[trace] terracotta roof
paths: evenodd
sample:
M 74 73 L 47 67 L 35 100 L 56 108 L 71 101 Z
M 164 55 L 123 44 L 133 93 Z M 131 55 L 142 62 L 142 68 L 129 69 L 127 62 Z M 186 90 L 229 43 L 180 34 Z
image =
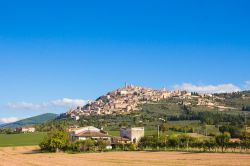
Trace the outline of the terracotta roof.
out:
M 86 131 L 85 131 L 75 135 L 77 137 L 112 137 L 107 134 L 99 132 L 89 131 L 90 130 Z

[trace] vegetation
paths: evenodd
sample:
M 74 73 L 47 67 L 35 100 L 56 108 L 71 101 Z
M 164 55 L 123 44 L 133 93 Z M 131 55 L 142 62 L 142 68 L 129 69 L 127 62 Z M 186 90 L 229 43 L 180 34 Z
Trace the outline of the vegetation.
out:
M 242 111 L 250 111 L 250 106 L 243 106 L 242 109 Z
M 214 137 L 210 137 L 206 139 L 199 140 L 198 138 L 191 137 L 185 134 L 177 135 L 163 135 L 159 137 L 155 136 L 146 136 L 141 139 L 137 147 L 141 150 L 176 150 L 195 151 L 198 149 L 198 151 L 208 152 L 206 151 L 213 152 L 224 152 L 227 150 L 234 152 L 237 148 L 239 152 L 242 152 L 243 150 L 248 151 L 250 148 L 250 142 L 249 132 L 248 134 L 245 138 L 243 142 L 230 142 L 230 134 L 228 133 L 222 133 L 220 134 L 219 134 Z
M 45 136 L 43 140 L 39 145 L 41 149 L 41 150 L 45 151 L 54 152 L 64 151 L 83 152 L 88 152 L 101 151 L 105 151 L 107 146 L 109 143 L 108 142 L 104 140 L 100 140 L 96 141 L 90 139 L 79 141 L 74 141 L 70 139 L 68 134 L 66 131 L 60 130 L 55 129 L 50 132 L 48 132 L 47 136 Z
M 12 128 L 0 128 L 0 134 L 19 134 L 21 133 Z
M 245 151 L 247 153 L 250 148 L 250 133 L 245 132 L 242 137 L 242 142 L 234 142 L 230 141 L 231 136 L 229 132 L 224 132 L 212 137 L 206 137 L 200 138 L 191 136 L 187 134 L 169 134 L 163 133 L 160 135 L 156 135 L 146 136 L 141 139 L 138 144 L 118 144 L 113 146 L 114 150 L 130 151 L 141 150 L 169 150 L 192 151 L 215 152 L 237 152 L 235 151 L 241 152 Z M 104 140 L 95 140 L 89 139 L 81 141 L 74 141 L 69 138 L 68 133 L 64 131 L 54 130 L 48 133 L 48 134 L 40 144 L 41 149 L 45 151 L 56 152 L 60 151 L 79 152 L 88 152 L 107 151 L 106 147 L 111 143 Z
M 0 147 L 15 146 L 22 146 L 37 145 L 41 142 L 43 138 L 46 134 L 45 132 L 36 132 L 34 133 L 13 134 L 9 135 L 4 134 L 0 134 Z
M 47 135 L 39 145 L 41 148 L 43 150 L 55 152 L 57 152 L 61 150 L 66 150 L 67 146 L 69 145 L 69 141 L 70 141 L 68 133 L 66 131 L 62 131 L 58 130 L 55 129 L 47 134 Z

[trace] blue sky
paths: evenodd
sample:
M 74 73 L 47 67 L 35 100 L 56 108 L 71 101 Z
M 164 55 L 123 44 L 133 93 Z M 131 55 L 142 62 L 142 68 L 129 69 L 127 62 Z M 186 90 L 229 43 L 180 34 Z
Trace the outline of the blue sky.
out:
M 243 90 L 249 88 L 250 80 L 249 64 L 250 60 L 250 2 L 246 0 L 208 1 L 191 0 L 187 1 L 181 0 L 174 1 L 160 0 L 149 1 L 145 0 L 107 1 L 96 0 L 86 1 L 51 1 L 45 0 L 37 1 L 29 0 L 19 1 L 9 0 L 0 2 L 0 75 L 1 79 L 0 86 L 0 122 L 6 122 L 47 112 L 53 112 L 57 113 L 64 112 L 70 107 L 88 100 L 92 100 L 109 91 L 120 87 L 126 82 L 147 87 L 158 88 L 166 87 L 170 89 L 179 88 L 184 88 L 192 90 L 200 89 L 211 90 Z

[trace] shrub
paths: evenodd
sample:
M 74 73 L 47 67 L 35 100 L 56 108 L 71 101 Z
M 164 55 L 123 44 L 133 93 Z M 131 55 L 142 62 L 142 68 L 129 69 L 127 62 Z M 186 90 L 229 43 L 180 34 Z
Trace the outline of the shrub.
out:
M 80 141 L 77 142 L 79 151 L 82 152 L 86 152 L 95 151 L 95 141 L 94 141 L 90 139 L 86 139 L 88 140 Z
M 69 144 L 69 137 L 66 131 L 65 131 L 54 130 L 49 133 L 48 134 L 39 145 L 42 150 L 44 150 L 54 152 L 58 152 L 62 150 L 66 150 L 66 149 Z
M 108 142 L 104 140 L 101 140 L 101 139 L 97 141 L 96 144 L 97 147 L 99 151 L 105 151 L 107 146 L 108 146 Z

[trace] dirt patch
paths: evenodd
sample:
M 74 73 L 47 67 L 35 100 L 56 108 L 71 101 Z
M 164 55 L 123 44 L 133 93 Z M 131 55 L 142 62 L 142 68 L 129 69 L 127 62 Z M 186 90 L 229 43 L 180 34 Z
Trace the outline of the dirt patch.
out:
M 117 152 L 97 153 L 75 154 L 71 154 L 59 153 L 55 154 L 51 153 L 37 153 L 39 148 L 35 146 L 29 146 L 27 147 L 17 147 L 13 149 L 12 147 L 0 148 L 0 166 L 24 166 L 28 165 L 33 166 L 46 166 L 51 165 L 70 166 L 72 165 L 109 166 L 117 165 L 124 166 L 130 165 L 135 166 L 142 166 L 153 165 L 157 166 L 174 165 L 180 166 L 189 165 L 197 165 L 201 166 L 210 165 L 217 166 L 215 165 L 241 166 L 245 166 L 249 165 L 250 161 L 250 154 L 226 154 L 204 153 L 196 153 L 174 152 Z

